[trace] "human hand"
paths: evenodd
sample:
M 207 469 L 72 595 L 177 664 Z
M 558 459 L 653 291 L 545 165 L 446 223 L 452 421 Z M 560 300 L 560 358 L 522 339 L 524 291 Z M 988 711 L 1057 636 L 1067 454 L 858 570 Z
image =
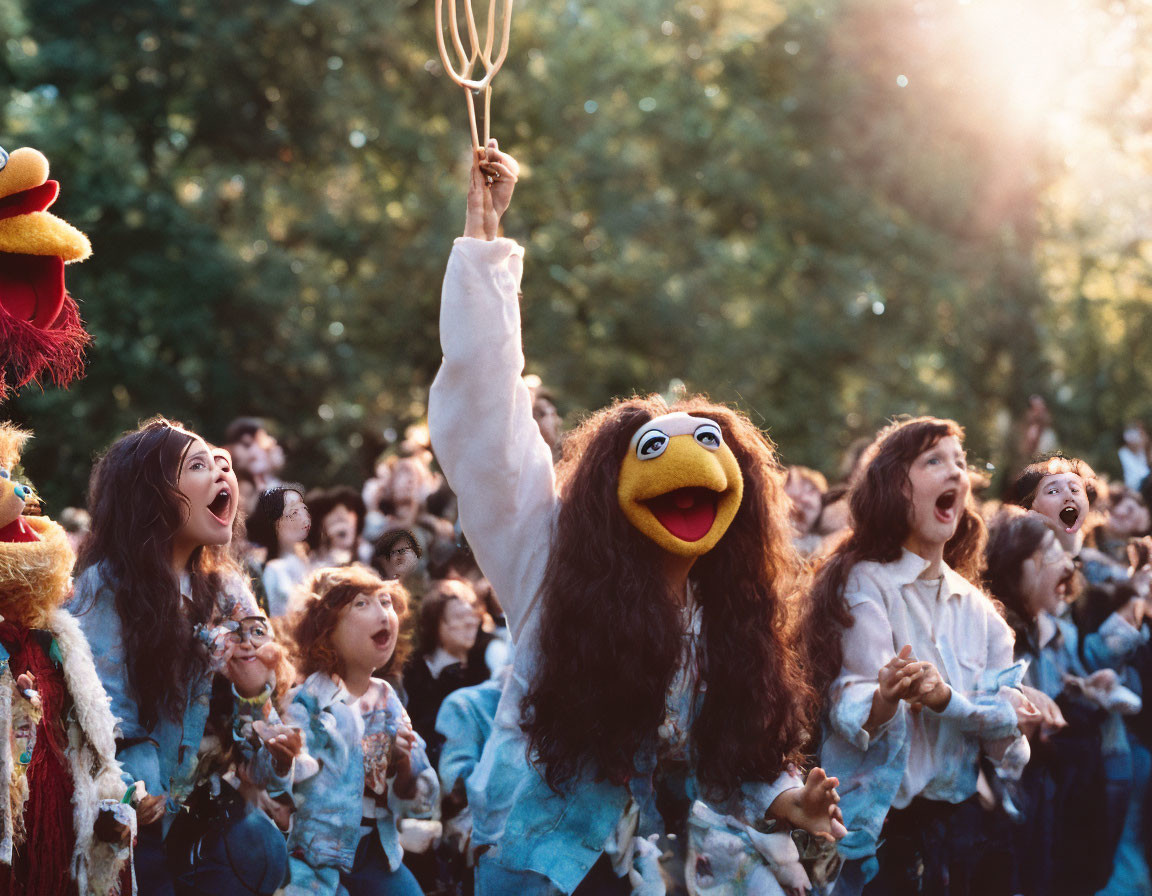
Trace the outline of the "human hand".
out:
M 1148 589 L 1146 580 L 1144 586 L 1144 593 L 1139 593 L 1134 596 L 1117 611 L 1125 621 L 1135 628 L 1140 629 L 1147 612 L 1147 599 L 1144 595 Z M 1133 577 L 1134 585 L 1137 579 L 1142 577 L 1147 578 L 1148 572 L 1142 570 Z
M 300 730 L 284 725 L 273 725 L 258 719 L 251 727 L 264 744 L 270 755 L 276 773 L 281 776 L 287 775 L 291 768 L 293 760 L 299 755 L 303 746 L 303 738 Z
M 146 795 L 136 807 L 138 826 L 143 827 L 162 820 L 166 807 L 166 797 L 162 794 Z
M 878 671 L 878 693 L 881 699 L 887 703 L 895 705 L 904 696 L 910 683 L 904 671 L 908 665 L 916 662 L 910 645 L 905 645 L 896 656 L 889 660 L 887 664 Z
M 814 768 L 809 773 L 803 787 L 790 789 L 780 794 L 769 807 L 769 814 L 786 821 L 794 827 L 800 828 L 820 839 L 831 841 L 843 838 L 847 833 L 838 804 L 840 799 L 836 789 L 839 783 L 837 778 L 829 778 L 822 768 Z
M 510 202 L 519 173 L 519 165 L 513 157 L 500 151 L 496 140 L 492 139 L 484 149 L 473 159 L 467 197 L 467 210 L 464 236 L 487 240 L 495 240 L 499 231 L 499 223 Z
M 903 671 L 909 683 L 905 697 L 913 711 L 919 711 L 925 706 L 936 712 L 942 712 L 951 700 L 951 688 L 943 679 L 934 664 L 925 661 L 905 666 Z
M 1047 741 L 1052 734 L 1066 727 L 1067 723 L 1055 701 L 1045 693 L 1037 689 L 1026 686 L 1021 686 L 1020 690 L 1036 709 L 1039 714 L 1039 725 L 1029 724 L 1021 729 L 1027 736 L 1033 736 L 1038 732 L 1041 741 Z

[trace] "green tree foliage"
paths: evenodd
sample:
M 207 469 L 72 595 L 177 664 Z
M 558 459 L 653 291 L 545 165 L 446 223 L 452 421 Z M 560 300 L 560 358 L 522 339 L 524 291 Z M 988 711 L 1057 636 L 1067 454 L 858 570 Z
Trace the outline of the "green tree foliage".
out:
M 572 415 L 633 391 L 665 390 L 673 378 L 744 408 L 773 434 L 788 459 L 832 470 L 843 446 L 898 412 L 933 412 L 964 421 L 978 455 L 1003 457 L 1007 427 L 1032 393 L 1075 382 L 1069 408 L 1092 388 L 1147 385 L 1099 362 L 1138 345 L 1143 312 L 1120 313 L 1118 336 L 1062 354 L 1050 345 L 1068 331 L 1069 314 L 1052 307 L 1052 265 L 1070 269 L 1067 238 L 1042 212 L 1061 172 L 1044 143 L 1024 128 L 1005 128 L 957 45 L 954 4 L 889 0 L 620 0 L 535 0 L 517 5 L 509 61 L 496 80 L 493 132 L 525 165 L 506 231 L 528 246 L 524 312 L 527 367 L 553 386 Z M 237 413 L 257 413 L 278 420 L 295 476 L 307 482 L 355 481 L 386 442 L 383 433 L 420 419 L 437 364 L 438 285 L 451 240 L 460 231 L 468 150 L 464 96 L 441 71 L 434 44 L 432 0 L 210 3 L 205 0 L 63 0 L 0 0 L 0 143 L 41 147 L 64 187 L 55 211 L 90 233 L 96 254 L 67 273 L 95 339 L 87 378 L 66 392 L 23 393 L 5 409 L 38 432 L 27 465 L 53 503 L 80 501 L 92 455 L 137 421 L 158 411 L 184 420 L 212 440 Z M 1088 424 L 1100 428 L 1137 407 L 1119 395 Z M 1061 420 L 1058 428 L 1076 447 L 1094 445 L 1096 430 Z M 1063 309 L 1074 307 L 1083 289 L 1062 276 Z

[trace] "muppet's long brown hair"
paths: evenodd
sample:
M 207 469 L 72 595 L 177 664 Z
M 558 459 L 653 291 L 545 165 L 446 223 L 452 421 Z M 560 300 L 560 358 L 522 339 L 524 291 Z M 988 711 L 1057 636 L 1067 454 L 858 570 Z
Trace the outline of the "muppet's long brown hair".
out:
M 845 599 L 844 590 L 853 566 L 864 561 L 887 563 L 898 560 L 911 529 L 911 484 L 908 473 L 916 457 L 950 435 L 963 442 L 964 431 L 955 421 L 924 417 L 894 423 L 882 430 L 862 457 L 863 469 L 848 495 L 853 528 L 819 569 L 802 616 L 801 635 L 814 684 L 823 703 L 830 685 L 840 672 L 843 658 L 842 633 L 854 623 Z M 962 514 L 955 534 L 944 547 L 944 562 L 969 581 L 979 583 L 987 528 L 969 500 Z
M 558 475 L 561 504 L 542 590 L 541 666 L 523 702 L 524 725 L 534 755 L 551 787 L 559 791 L 580 772 L 622 783 L 635 773 L 638 753 L 656 748 L 667 695 L 683 649 L 680 595 L 669 592 L 660 548 L 628 522 L 617 501 L 617 474 L 636 428 L 670 410 L 659 396 L 623 400 L 597 413 L 566 438 Z M 700 781 L 708 788 L 727 793 L 747 780 L 771 780 L 791 761 L 799 762 L 812 700 L 797 650 L 786 634 L 786 600 L 800 567 L 792 546 L 783 473 L 768 439 L 740 414 L 696 396 L 671 408 L 716 421 L 744 477 L 743 499 L 734 520 L 716 547 L 695 562 L 690 575 L 702 613 L 700 663 L 701 708 L 690 729 Z

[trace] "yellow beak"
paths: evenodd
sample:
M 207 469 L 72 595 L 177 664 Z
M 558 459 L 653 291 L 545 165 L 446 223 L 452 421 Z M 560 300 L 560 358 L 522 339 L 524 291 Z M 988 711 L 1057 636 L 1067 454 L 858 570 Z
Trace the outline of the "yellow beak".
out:
M 691 435 L 677 435 L 670 438 L 664 452 L 657 457 L 642 460 L 630 449 L 621 464 L 617 495 L 619 504 L 631 524 L 668 552 L 684 557 L 699 557 L 714 548 L 735 517 L 741 502 L 743 483 L 738 461 L 725 443 L 714 450 L 704 447 Z

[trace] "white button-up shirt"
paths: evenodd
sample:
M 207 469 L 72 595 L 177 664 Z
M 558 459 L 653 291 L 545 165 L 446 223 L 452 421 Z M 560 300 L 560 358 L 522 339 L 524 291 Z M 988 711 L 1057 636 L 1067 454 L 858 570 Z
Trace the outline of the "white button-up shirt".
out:
M 1013 663 L 1013 634 L 987 596 L 944 564 L 942 580 L 920 578 L 930 564 L 908 550 L 893 563 L 860 562 L 851 570 L 844 594 L 855 624 L 843 632 L 843 662 L 841 673 L 830 688 L 828 730 L 821 758 L 827 772 L 839 777 L 848 829 L 859 833 L 857 857 L 872 854 L 880 826 L 890 807 L 904 808 L 917 796 L 958 804 L 976 793 L 979 753 L 987 753 L 1007 776 L 1018 776 L 1029 756 L 1028 743 L 1019 732 L 1013 700 L 1025 665 Z M 953 691 L 945 710 L 912 712 L 902 700 L 894 717 L 870 735 L 863 727 L 870 714 L 880 669 L 907 643 L 917 659 L 932 662 Z

